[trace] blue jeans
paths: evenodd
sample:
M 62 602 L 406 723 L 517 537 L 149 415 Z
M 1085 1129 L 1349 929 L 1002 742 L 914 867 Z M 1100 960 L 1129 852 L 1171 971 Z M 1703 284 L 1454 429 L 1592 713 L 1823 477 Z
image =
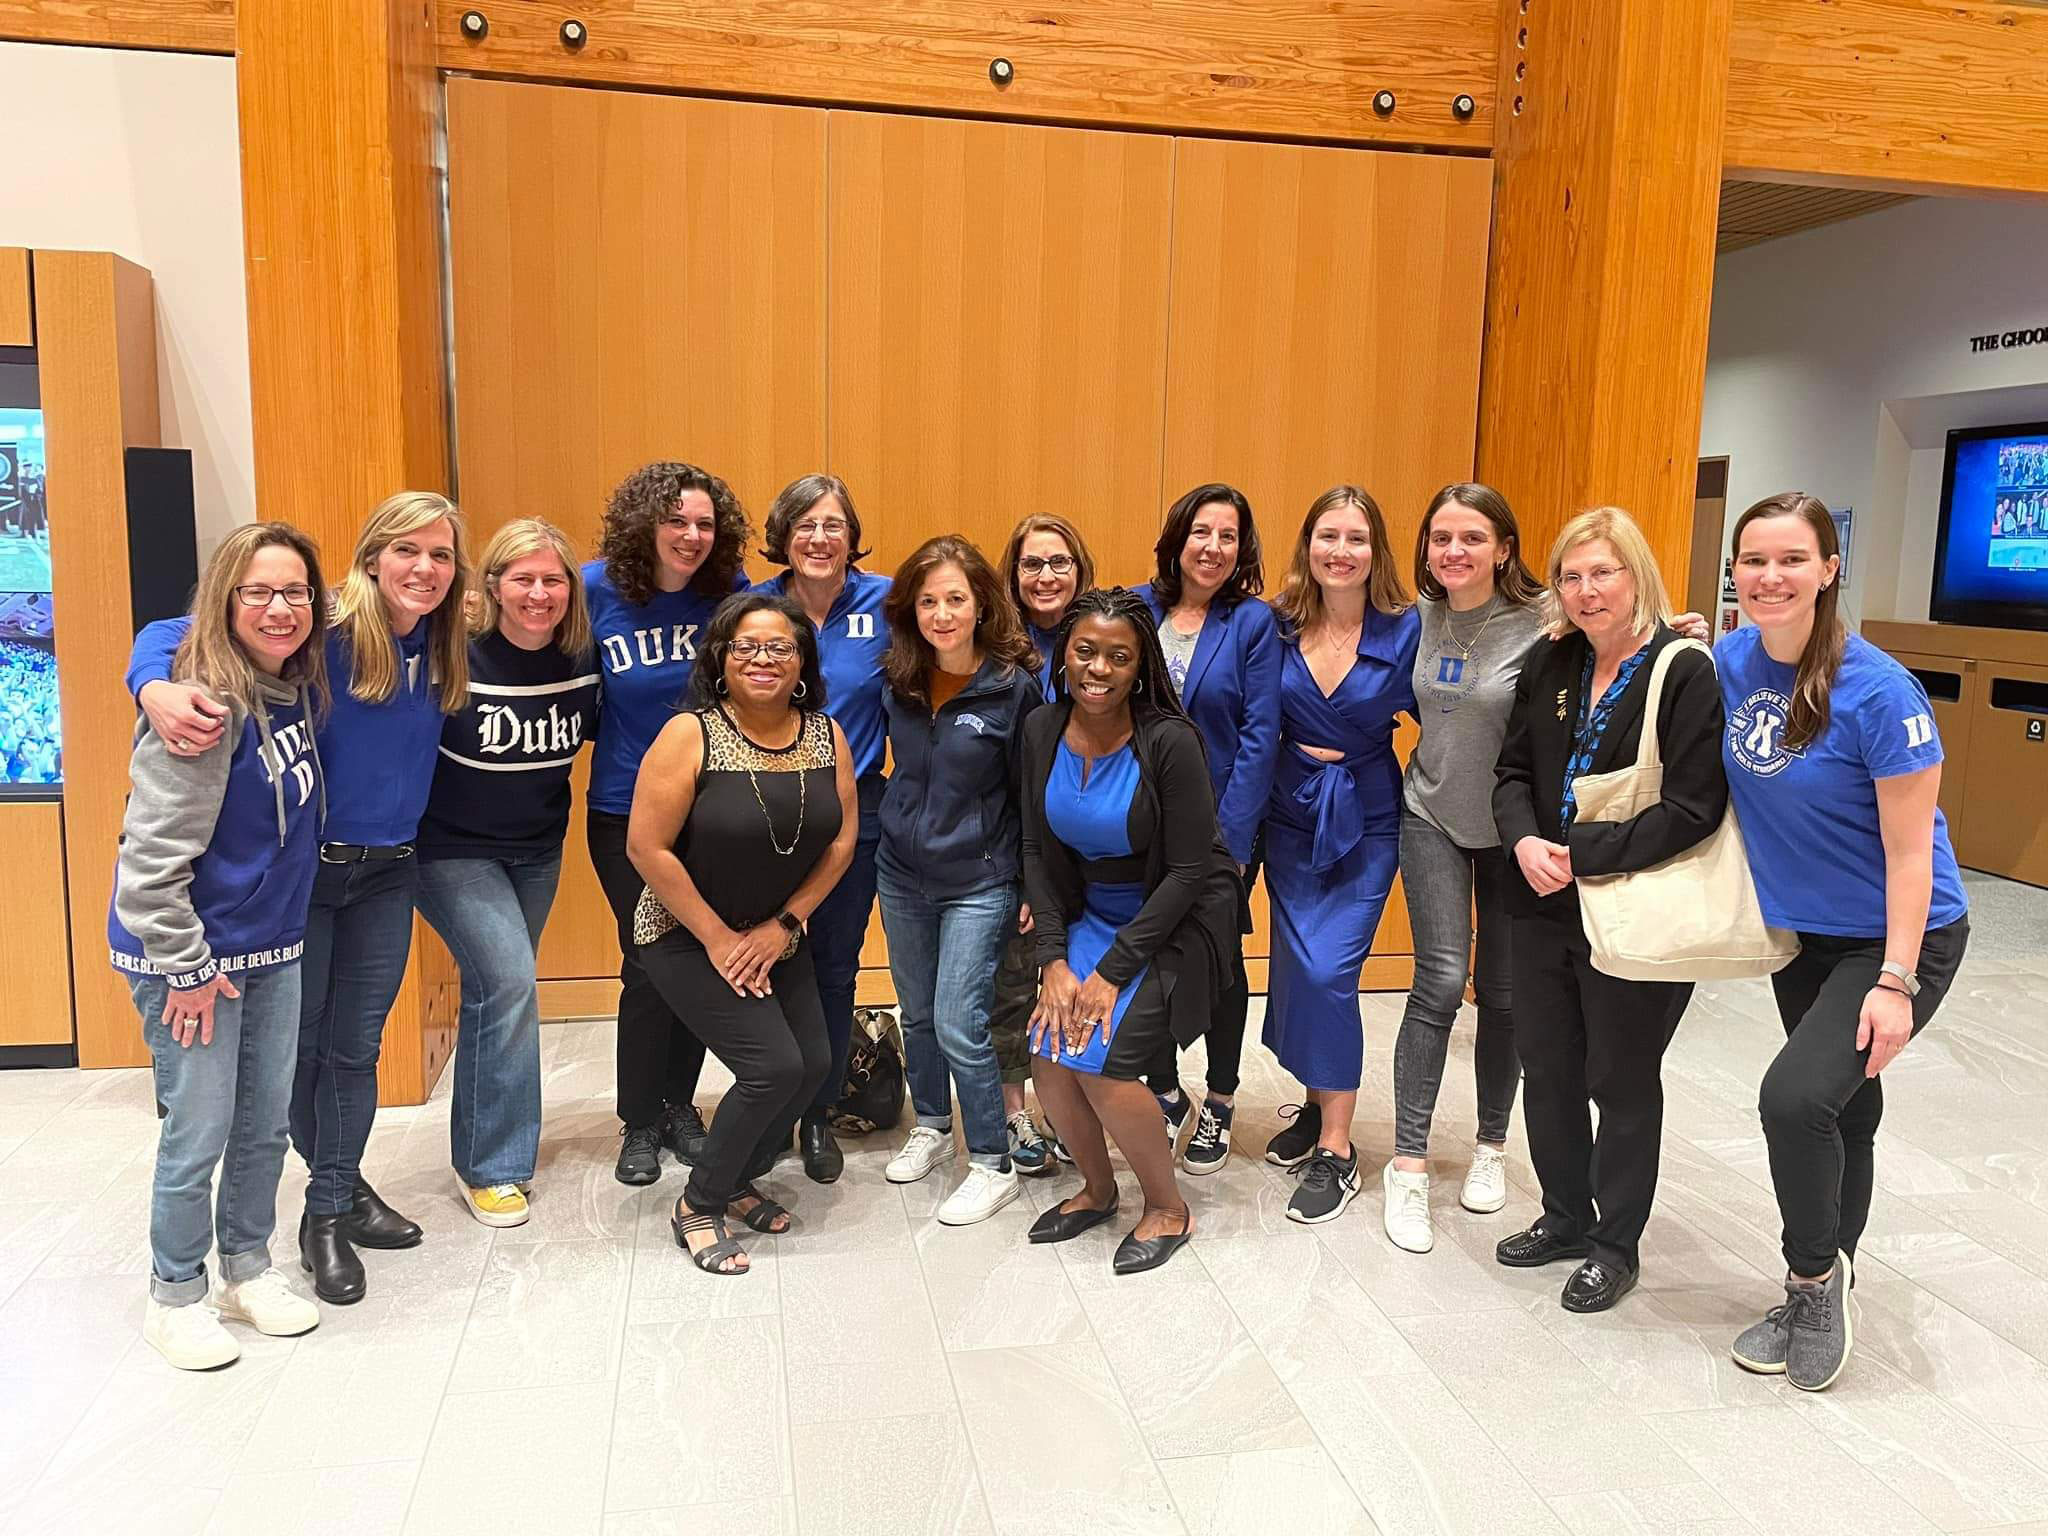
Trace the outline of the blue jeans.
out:
M 1020 897 L 1014 883 L 937 901 L 882 874 L 878 877 L 879 895 L 907 1054 L 906 1071 L 919 1126 L 951 1129 L 948 1071 L 959 1098 L 968 1150 L 974 1162 L 1001 1167 L 1009 1155 L 1000 1073 L 988 1026 L 998 959 L 1003 943 L 1016 924 Z
M 169 985 L 161 976 L 127 976 L 153 1062 L 154 1092 L 162 1121 L 151 1202 L 152 1297 L 167 1306 L 191 1305 L 207 1296 L 206 1254 L 217 1246 L 223 1280 L 239 1284 L 270 1267 L 268 1247 L 275 1226 L 276 1192 L 283 1164 L 300 1017 L 301 970 L 295 962 L 230 978 L 241 996 L 215 998 L 211 1044 L 178 1045 L 162 1021 Z M 215 1168 L 221 1169 L 217 1201 L 212 1198 Z
M 878 810 L 886 779 L 878 772 L 860 779 L 861 827 L 853 859 L 845 873 L 809 919 L 808 934 L 832 1057 L 831 1068 L 806 1114 L 822 1118 L 830 1113 L 842 1091 L 849 1053 L 860 956 L 877 893 L 876 851 L 880 833 Z
M 472 1187 L 527 1182 L 533 1177 L 539 1144 L 542 1110 L 536 950 L 557 889 L 562 855 L 559 847 L 546 854 L 510 859 L 434 859 L 419 865 L 419 910 L 447 944 L 461 970 L 461 1006 L 452 1095 L 451 1160 L 455 1171 Z
M 319 865 L 310 901 L 302 965 L 302 1007 L 290 1122 L 291 1140 L 310 1168 L 306 1210 L 317 1215 L 349 1212 L 378 1102 L 377 1068 L 385 1020 L 403 981 L 410 950 L 418 865 L 411 857 L 388 861 Z

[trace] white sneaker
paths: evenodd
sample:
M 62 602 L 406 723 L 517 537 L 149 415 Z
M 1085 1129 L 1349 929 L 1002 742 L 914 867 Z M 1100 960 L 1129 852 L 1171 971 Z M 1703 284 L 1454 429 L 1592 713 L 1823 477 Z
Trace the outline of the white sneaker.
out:
M 914 1128 L 904 1146 L 890 1159 L 885 1169 L 885 1179 L 892 1183 L 909 1183 L 922 1179 L 941 1163 L 952 1159 L 956 1152 L 951 1132 L 922 1126 Z
M 1475 1147 L 1472 1161 L 1462 1188 L 1461 1203 L 1466 1210 L 1481 1214 L 1497 1213 L 1504 1207 L 1507 1197 L 1505 1171 L 1506 1158 L 1503 1149 L 1479 1142 Z
M 264 1335 L 286 1337 L 303 1334 L 318 1326 L 321 1317 L 316 1304 L 295 1292 L 280 1271 L 269 1267 L 259 1275 L 241 1283 L 223 1285 L 218 1294 L 217 1304 L 220 1315 L 230 1320 L 247 1323 Z
M 1433 1248 L 1433 1232 L 1429 1209 L 1429 1178 L 1427 1173 L 1408 1173 L 1397 1170 L 1391 1160 L 1383 1168 L 1383 1226 L 1388 1237 L 1398 1248 L 1415 1253 L 1425 1253 Z
M 180 1306 L 167 1306 L 152 1296 L 148 1301 L 143 1333 L 145 1340 L 173 1366 L 183 1370 L 210 1370 L 235 1362 L 241 1353 L 239 1345 L 221 1324 L 216 1310 L 204 1301 Z
M 970 1165 L 964 1179 L 939 1207 L 935 1217 L 942 1225 L 959 1226 L 974 1224 L 987 1219 L 1016 1198 L 1022 1189 L 1016 1170 L 1000 1170 L 976 1163 Z

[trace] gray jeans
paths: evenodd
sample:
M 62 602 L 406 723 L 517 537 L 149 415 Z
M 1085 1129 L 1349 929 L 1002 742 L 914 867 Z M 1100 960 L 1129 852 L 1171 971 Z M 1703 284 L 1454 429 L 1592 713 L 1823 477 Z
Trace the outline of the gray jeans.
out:
M 1424 1158 L 1449 1046 L 1451 1028 L 1463 998 L 1473 937 L 1473 910 L 1476 895 L 1478 937 L 1476 963 L 1470 967 L 1479 1014 L 1475 1048 L 1478 1140 L 1503 1143 L 1520 1076 L 1511 1005 L 1511 928 L 1504 906 L 1505 861 L 1501 848 L 1464 849 L 1431 823 L 1404 808 L 1400 831 L 1399 863 L 1414 941 L 1414 980 L 1394 1050 L 1396 1156 Z

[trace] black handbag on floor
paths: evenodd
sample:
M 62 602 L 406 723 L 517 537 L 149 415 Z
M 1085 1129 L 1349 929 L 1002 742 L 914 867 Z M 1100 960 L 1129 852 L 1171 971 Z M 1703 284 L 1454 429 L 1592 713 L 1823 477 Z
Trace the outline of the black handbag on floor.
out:
M 864 1135 L 878 1128 L 893 1128 L 900 1120 L 905 1098 L 905 1065 L 900 1030 L 893 1014 L 889 1010 L 861 1008 L 855 1010 L 848 1064 L 842 1094 L 833 1110 L 832 1123 L 835 1133 L 851 1136 Z

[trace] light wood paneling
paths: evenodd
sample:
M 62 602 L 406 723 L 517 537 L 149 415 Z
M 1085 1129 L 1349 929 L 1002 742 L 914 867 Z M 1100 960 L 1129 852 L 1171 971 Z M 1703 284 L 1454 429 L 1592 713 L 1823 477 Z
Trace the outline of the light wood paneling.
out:
M 1853 188 L 1729 180 L 1722 183 L 1717 223 L 1716 255 L 1722 255 L 1794 233 L 1853 218 L 1912 200 L 1910 195 Z
M 964 532 L 994 558 L 1014 521 L 1031 510 L 1057 509 L 1084 527 L 1104 579 L 1138 579 L 1146 572 L 1159 515 L 1173 140 L 1150 136 L 835 111 L 830 120 L 830 464 L 861 496 L 878 568 L 887 569 L 931 533 Z
M 0 346 L 33 346 L 34 330 L 31 292 L 29 251 L 21 248 L 0 248 Z
M 439 31 L 443 67 L 484 73 L 1095 124 L 1451 146 L 1483 152 L 1490 142 L 1494 87 L 1494 0 L 1253 0 L 1068 0 L 1058 7 L 1021 8 L 989 0 L 866 0 L 825 6 L 777 0 L 600 0 L 567 9 L 551 0 L 491 0 L 488 37 L 473 43 L 459 31 L 464 0 L 440 0 Z M 565 14 L 588 24 L 589 45 L 572 52 L 558 38 Z M 1003 88 L 991 83 L 990 63 L 1000 56 L 1014 65 L 1014 80 Z M 1374 93 L 1392 90 L 1396 108 L 1383 119 L 1372 108 Z M 1461 91 L 1474 98 L 1475 112 L 1461 122 L 1452 107 Z
M 32 1045 L 69 1045 L 74 1037 L 70 935 L 68 931 L 62 805 L 54 802 L 0 802 L 0 847 L 7 849 L 10 901 L 9 921 L 0 925 L 0 975 L 7 978 L 9 1003 L 0 1013 L 0 1047 Z M 105 957 L 102 923 L 86 923 L 81 937 L 102 971 L 112 974 Z M 127 1022 L 140 1041 L 139 1023 L 131 1006 Z M 106 851 L 106 861 L 111 867 L 112 845 Z
M 0 39 L 228 54 L 235 52 L 236 0 L 0 0 Z
M 1532 564 L 1540 566 L 1563 522 L 1584 507 L 1613 502 L 1635 514 L 1672 586 L 1682 590 L 1689 556 L 1711 289 L 1731 0 L 1669 0 L 1660 7 L 1617 5 L 1608 0 L 1549 0 L 1527 7 L 1503 0 L 1502 87 L 1505 108 L 1496 161 L 1496 189 L 1479 432 L 1479 478 L 1502 489 L 1516 509 Z
M 2048 10 L 2035 3 L 1998 3 L 1994 0 L 1734 0 L 1729 45 L 1725 163 L 1729 174 L 1752 180 L 1786 180 L 1914 191 L 2048 194 Z
M 1963 864 L 1975 866 L 1974 849 L 1966 835 L 1969 824 L 1967 790 L 1971 757 L 1970 748 L 1981 678 L 1987 675 L 1972 659 L 1917 654 L 1909 651 L 1891 651 L 1893 658 L 1916 673 L 1953 676 L 1956 698 L 1947 700 L 1930 693 L 1930 704 L 1943 755 L 1938 804 L 1947 821 L 1953 847 Z M 1986 817 L 1994 844 L 2010 830 Z
M 33 256 L 41 389 L 47 427 L 47 469 L 57 657 L 64 684 L 60 699 L 64 738 L 66 875 L 74 939 L 71 956 L 79 1060 L 82 1067 L 134 1066 L 148 1061 L 129 994 L 107 961 L 102 933 L 111 898 L 115 852 L 127 794 L 133 711 L 113 681 L 125 671 L 130 638 L 128 561 L 107 552 L 126 548 L 124 448 L 160 443 L 153 294 L 148 272 L 106 253 L 38 251 Z

